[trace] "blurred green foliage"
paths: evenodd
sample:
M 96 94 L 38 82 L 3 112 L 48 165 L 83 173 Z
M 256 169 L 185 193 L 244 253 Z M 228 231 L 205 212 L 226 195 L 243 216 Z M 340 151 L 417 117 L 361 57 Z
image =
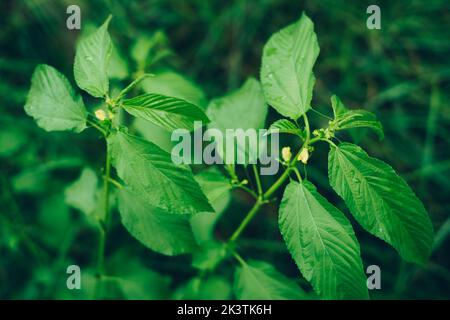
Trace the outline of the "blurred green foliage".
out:
M 421 268 L 402 262 L 395 251 L 354 224 L 362 249 L 364 265 L 378 264 L 382 272 L 382 290 L 371 291 L 372 298 L 396 299 L 409 298 L 450 299 L 450 237 L 449 202 L 450 174 L 450 80 L 450 3 L 444 0 L 377 1 L 382 13 L 382 30 L 366 29 L 366 7 L 372 3 L 337 0 L 310 1 L 262 0 L 206 1 L 202 0 L 82 1 L 7 0 L 1 2 L 0 59 L 0 299 L 37 299 L 92 298 L 94 293 L 97 230 L 89 217 L 72 208 L 95 212 L 89 199 L 74 204 L 72 195 L 83 191 L 83 185 L 74 183 L 86 166 L 99 172 L 103 164 L 104 155 L 97 136 L 91 131 L 76 136 L 69 133 L 45 133 L 22 111 L 33 69 L 39 63 L 51 64 L 73 80 L 72 66 L 77 38 L 102 23 L 110 12 L 114 16 L 110 29 L 115 46 L 111 76 L 116 84 L 124 85 L 144 71 L 159 74 L 142 85 L 156 88 L 163 93 L 175 93 L 204 107 L 209 100 L 239 87 L 247 77 L 259 75 L 262 47 L 272 33 L 296 20 L 304 9 L 314 22 L 321 50 L 314 70 L 317 79 L 313 105 L 324 114 L 330 114 L 329 98 L 334 92 L 351 107 L 361 107 L 377 114 L 384 126 L 386 138 L 381 144 L 374 136 L 351 134 L 369 153 L 391 164 L 405 178 L 425 204 L 433 222 L 436 234 L 434 251 L 428 264 Z M 116 214 L 107 247 L 107 289 L 103 298 L 155 299 L 176 298 L 231 298 L 232 275 L 227 263 L 221 265 L 214 275 L 209 275 L 200 257 L 167 257 L 151 252 L 132 238 L 117 221 Z M 301 278 L 281 240 L 276 222 L 276 206 L 266 206 L 240 241 L 242 254 L 246 257 L 270 261 L 281 271 L 292 278 Z M 229 205 L 220 217 L 215 234 L 218 239 L 226 239 L 241 219 L 253 200 L 244 193 L 235 190 Z M 144 137 L 150 137 L 167 150 L 171 147 L 170 136 L 146 122 L 137 121 L 132 127 Z M 81 265 L 83 291 L 69 291 L 66 287 L 66 267 L 70 264 Z M 325 161 L 318 161 L 307 170 L 311 180 L 324 190 L 329 190 Z M 79 4 L 82 14 L 82 31 L 71 31 L 66 28 L 66 7 L 71 4 Z M 334 193 L 328 192 L 327 197 L 345 212 L 343 204 Z M 318 148 L 311 161 L 326 157 L 327 148 Z M 187 93 L 176 89 L 177 85 L 185 89 L 187 81 L 192 87 Z M 268 124 L 278 118 L 271 109 Z M 327 119 L 315 117 L 316 126 Z M 93 101 L 86 99 L 92 110 L 96 108 Z M 300 279 L 300 284 L 309 292 L 309 286 Z M 262 181 L 268 184 L 271 176 Z

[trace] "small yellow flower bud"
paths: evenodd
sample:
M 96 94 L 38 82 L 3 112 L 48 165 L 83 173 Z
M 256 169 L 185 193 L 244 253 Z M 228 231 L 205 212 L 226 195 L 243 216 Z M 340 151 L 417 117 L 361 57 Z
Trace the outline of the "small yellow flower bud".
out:
M 299 155 L 297 160 L 301 161 L 303 164 L 307 164 L 307 162 L 309 158 L 309 152 L 307 148 L 303 148 Z
M 95 115 L 100 121 L 104 121 L 107 117 L 107 116 L 104 110 L 103 109 L 99 109 L 95 111 Z
M 108 115 L 109 119 L 112 119 L 110 120 L 114 119 L 114 113 L 113 113 L 110 111 L 108 111 Z
M 290 147 L 283 147 L 282 150 L 282 158 L 285 162 L 289 162 L 292 156 L 291 150 Z

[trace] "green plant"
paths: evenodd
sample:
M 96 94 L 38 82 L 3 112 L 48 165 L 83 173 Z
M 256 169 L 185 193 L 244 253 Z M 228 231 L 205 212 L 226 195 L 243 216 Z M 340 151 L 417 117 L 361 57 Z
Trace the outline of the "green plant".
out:
M 199 270 L 199 277 L 189 283 L 190 290 L 199 292 L 205 289 L 201 281 L 205 274 L 213 274 L 215 269 L 230 257 L 238 262 L 235 272 L 235 296 L 241 299 L 300 299 L 309 297 L 299 286 L 289 280 L 268 263 L 259 261 L 245 261 L 238 253 L 238 238 L 262 207 L 273 200 L 274 195 L 286 185 L 279 209 L 279 227 L 290 254 L 303 275 L 322 299 L 363 298 L 369 297 L 358 243 L 350 223 L 343 213 L 326 200 L 307 178 L 306 169 L 316 144 L 322 142 L 329 145 L 328 172 L 331 186 L 344 200 L 353 216 L 364 229 L 392 245 L 406 261 L 423 264 L 430 254 L 433 236 L 432 225 L 422 204 L 402 178 L 387 164 L 368 155 L 358 146 L 348 143 L 337 143 L 336 133 L 346 129 L 369 128 L 383 138 L 382 126 L 373 114 L 366 110 L 348 110 L 337 96 L 330 97 L 333 116 L 325 128 L 311 129 L 308 118 L 315 80 L 312 70 L 320 50 L 312 23 L 305 14 L 300 20 L 273 35 L 264 48 L 260 82 L 250 78 L 241 89 L 224 97 L 213 100 L 205 111 L 198 95 L 149 93 L 127 98 L 143 81 L 152 79 L 152 75 L 144 73 L 145 63 L 141 63 L 133 81 L 113 97 L 110 92 L 108 73 L 113 46 L 107 30 L 110 18 L 96 31 L 79 42 L 75 58 L 74 73 L 77 85 L 92 96 L 103 100 L 102 107 L 93 114 L 88 112 L 83 101 L 63 75 L 50 66 L 40 65 L 35 70 L 25 109 L 37 122 L 39 126 L 48 131 L 72 130 L 79 133 L 89 127 L 97 129 L 104 138 L 106 147 L 102 190 L 97 187 L 97 174 L 90 169 L 85 169 L 79 179 L 66 190 L 66 199 L 70 204 L 94 219 L 99 229 L 97 264 L 97 293 L 102 293 L 103 280 L 109 277 L 105 265 L 105 247 L 113 210 L 111 200 L 116 194 L 122 224 L 138 240 L 150 249 L 164 255 L 193 254 L 193 266 Z M 302 143 L 294 157 L 287 146 L 282 151 L 283 173 L 265 189 L 256 165 L 251 165 L 256 187 L 248 187 L 248 179 L 241 179 L 235 165 L 224 165 L 225 175 L 217 168 L 211 168 L 194 175 L 188 166 L 174 164 L 169 153 L 152 142 L 130 133 L 131 129 L 124 125 L 123 111 L 135 117 L 147 120 L 169 131 L 180 128 L 193 131 L 193 121 L 200 121 L 220 130 L 244 128 L 264 128 L 268 105 L 287 118 L 276 121 L 269 128 L 269 133 L 278 132 L 292 135 Z M 227 241 L 217 242 L 212 235 L 215 224 L 229 200 L 231 189 L 242 188 L 256 199 L 253 206 Z

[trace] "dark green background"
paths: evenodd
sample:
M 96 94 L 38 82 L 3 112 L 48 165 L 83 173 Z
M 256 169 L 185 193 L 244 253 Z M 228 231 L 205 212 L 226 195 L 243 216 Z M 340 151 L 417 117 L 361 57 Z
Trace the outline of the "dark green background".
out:
M 411 1 L 294 1 L 290 0 L 232 1 L 182 0 L 158 1 L 40 1 L 36 0 L 10 1 L 2 0 L 0 7 L 0 299 L 67 298 L 90 298 L 89 294 L 68 291 L 65 287 L 67 265 L 74 263 L 89 271 L 95 261 L 97 232 L 78 212 L 64 204 L 63 189 L 77 178 L 83 166 L 88 165 L 100 171 L 104 157 L 102 143 L 93 131 L 80 134 L 43 132 L 23 110 L 32 72 L 38 63 L 47 63 L 62 71 L 74 84 L 72 68 L 78 32 L 66 29 L 66 6 L 77 3 L 82 9 L 82 27 L 101 24 L 110 12 L 115 16 L 109 28 L 114 42 L 124 59 L 130 62 L 129 49 L 138 38 L 162 30 L 166 33 L 175 55 L 158 64 L 159 68 L 170 66 L 199 83 L 209 98 L 220 96 L 240 86 L 248 76 L 258 76 L 263 45 L 272 33 L 297 20 L 304 9 L 314 22 L 321 50 L 315 69 L 316 81 L 313 104 L 320 111 L 330 115 L 329 100 L 332 93 L 337 94 L 350 109 L 359 107 L 375 112 L 384 125 L 386 138 L 381 142 L 371 135 L 354 136 L 369 153 L 391 164 L 408 182 L 428 209 L 436 234 L 435 247 L 430 262 L 423 268 L 404 263 L 391 247 L 366 233 L 353 223 L 361 245 L 364 265 L 378 264 L 382 272 L 382 290 L 371 292 L 372 298 L 398 299 L 411 298 L 450 299 L 449 249 L 450 125 L 449 91 L 450 17 L 449 2 L 445 0 Z M 112 274 L 123 274 L 127 281 L 122 291 L 110 290 L 109 298 L 171 298 L 187 280 L 196 275 L 188 256 L 171 258 L 152 253 L 128 235 L 117 222 L 108 238 L 108 271 Z M 271 262 L 286 275 L 299 278 L 299 273 L 281 241 L 276 223 L 277 207 L 268 205 L 252 223 L 241 239 L 241 251 L 246 258 L 257 258 Z M 308 170 L 311 179 L 328 198 L 346 212 L 342 202 L 329 188 L 326 169 L 326 146 L 321 146 L 314 154 Z M 233 201 L 219 223 L 217 237 L 224 240 L 239 223 L 253 199 L 235 191 Z M 381 6 L 382 30 L 366 29 L 366 8 L 370 3 Z M 226 279 L 231 279 L 232 263 L 225 263 L 217 272 Z M 326 125 L 322 118 L 311 114 L 314 126 Z M 229 290 L 219 280 L 213 292 Z M 279 118 L 271 109 L 268 124 Z M 266 186 L 274 180 L 272 176 L 263 180 Z M 301 281 L 305 290 L 311 290 L 305 282 Z M 129 62 L 130 73 L 135 67 Z M 165 276 L 155 275 L 151 269 Z M 115 84 L 125 85 L 127 80 Z

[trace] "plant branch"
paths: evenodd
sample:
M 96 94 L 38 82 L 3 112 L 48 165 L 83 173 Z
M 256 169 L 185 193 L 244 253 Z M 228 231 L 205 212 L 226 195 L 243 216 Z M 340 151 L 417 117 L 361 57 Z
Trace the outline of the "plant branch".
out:
M 123 97 L 137 85 L 146 78 L 154 76 L 153 74 L 142 74 L 128 85 L 125 89 L 122 90 L 119 94 L 114 100 L 116 102 L 120 101 Z
M 262 197 L 263 192 L 262 190 L 262 186 L 259 174 L 257 168 L 255 164 L 252 164 L 253 172 L 255 177 L 257 188 L 257 193 L 259 197 Z
M 245 229 L 249 223 L 257 213 L 262 206 L 263 205 L 268 202 L 268 200 L 283 184 L 289 176 L 291 171 L 295 170 L 298 177 L 301 182 L 301 177 L 296 166 L 300 153 L 302 149 L 314 143 L 324 139 L 316 138 L 310 139 L 310 129 L 309 122 L 305 114 L 304 116 L 305 126 L 307 134 L 306 140 L 293 159 L 287 168 L 283 173 L 267 191 L 260 196 L 258 198 L 254 205 L 247 214 L 244 219 L 229 239 L 228 242 L 233 242 L 237 240 L 240 235 Z
M 304 146 L 305 147 L 307 147 L 309 143 L 310 139 L 310 128 L 309 121 L 306 115 L 306 113 L 304 113 L 303 116 L 304 121 L 305 125 L 306 133 L 307 135 L 306 140 Z
M 327 120 L 332 120 L 334 119 L 330 117 L 321 112 L 320 112 L 317 110 L 313 108 L 311 108 L 312 111 L 323 117 L 329 119 Z
M 233 255 L 236 260 L 243 266 L 246 266 L 246 262 L 245 261 L 238 253 L 234 252 L 233 251 Z
M 302 146 L 297 153 L 290 164 L 280 177 L 277 180 L 263 195 L 263 199 L 268 199 L 273 195 L 289 176 L 289 175 L 298 162 L 298 158 L 302 149 L 305 147 L 303 146 Z
M 241 184 L 237 184 L 233 186 L 236 188 L 239 188 L 244 190 L 250 194 L 256 199 L 258 199 L 258 195 L 251 189 Z
M 235 231 L 229 239 L 228 242 L 233 242 L 237 239 L 248 224 L 256 214 L 264 203 L 262 200 L 258 199 L 248 213 L 237 229 Z
M 110 179 L 108 179 L 110 183 L 114 185 L 116 188 L 121 189 L 124 187 L 120 182 L 110 177 L 108 178 Z
M 239 179 L 236 174 L 234 168 L 234 166 L 229 164 L 227 164 L 224 166 L 229 175 L 230 175 L 232 182 L 234 181 L 238 182 L 239 180 Z
M 100 224 L 98 252 L 97 259 L 97 271 L 98 281 L 96 287 L 96 296 L 100 292 L 101 286 L 102 277 L 105 271 L 104 268 L 105 253 L 106 241 L 106 237 L 108 230 L 110 222 L 109 197 L 109 189 L 111 165 L 110 153 L 109 151 L 108 144 L 106 144 L 106 150 L 105 171 L 103 187 L 104 215 L 103 219 Z
M 99 131 L 105 136 L 106 136 L 106 131 L 94 122 L 94 121 L 87 119 L 87 123 L 91 125 L 93 127 Z
M 302 180 L 302 179 L 299 171 L 297 167 L 293 167 L 293 169 L 300 183 Z

